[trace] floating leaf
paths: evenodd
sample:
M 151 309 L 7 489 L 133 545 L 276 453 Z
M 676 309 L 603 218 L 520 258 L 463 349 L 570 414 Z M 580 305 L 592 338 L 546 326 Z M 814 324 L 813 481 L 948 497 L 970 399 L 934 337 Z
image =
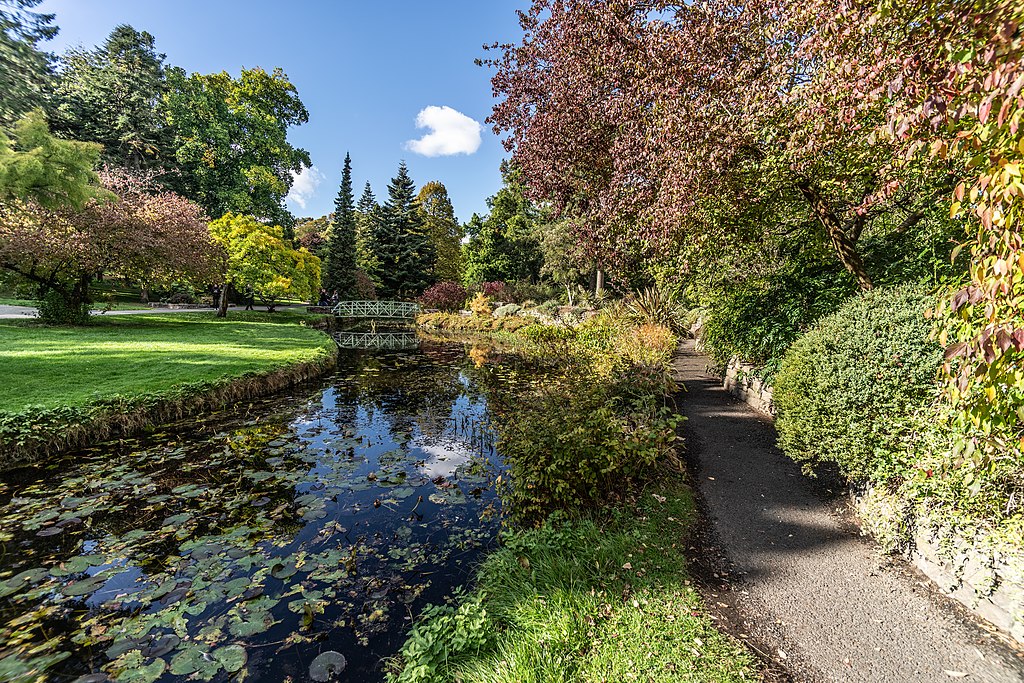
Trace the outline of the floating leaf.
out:
M 105 583 L 108 577 L 104 575 L 94 575 L 82 580 L 74 582 L 62 588 L 61 591 L 65 596 L 72 597 L 78 597 L 93 593 Z
M 310 678 L 318 683 L 325 683 L 331 680 L 332 677 L 343 672 L 347 665 L 346 658 L 341 654 L 335 651 L 326 651 L 317 656 L 310 665 L 309 670 Z
M 231 644 L 216 650 L 213 654 L 214 658 L 222 665 L 226 672 L 230 674 L 236 673 L 242 669 L 248 661 L 248 657 L 245 648 L 237 644 Z

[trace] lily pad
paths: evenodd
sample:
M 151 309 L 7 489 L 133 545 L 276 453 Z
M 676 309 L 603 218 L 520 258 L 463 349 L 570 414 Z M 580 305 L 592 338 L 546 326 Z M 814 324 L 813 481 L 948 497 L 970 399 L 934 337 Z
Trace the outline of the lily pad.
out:
M 230 674 L 238 672 L 246 665 L 248 658 L 245 648 L 237 644 L 233 644 L 222 647 L 213 653 L 214 658 L 222 665 L 226 672 Z
M 107 577 L 103 575 L 95 575 L 70 584 L 62 588 L 62 592 L 65 596 L 72 597 L 78 597 L 93 593 L 106 582 Z
M 318 683 L 325 683 L 331 680 L 334 676 L 343 672 L 347 665 L 346 658 L 341 654 L 335 651 L 326 651 L 317 656 L 311 663 L 309 669 L 310 678 Z

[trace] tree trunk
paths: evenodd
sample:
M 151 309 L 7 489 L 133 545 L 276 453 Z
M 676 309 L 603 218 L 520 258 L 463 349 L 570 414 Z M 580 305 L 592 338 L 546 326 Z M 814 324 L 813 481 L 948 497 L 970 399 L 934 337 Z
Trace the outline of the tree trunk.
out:
M 856 242 L 844 229 L 842 224 L 815 187 L 808 181 L 800 181 L 797 186 L 800 192 L 809 203 L 814 214 L 825 229 L 833 248 L 842 264 L 856 279 L 861 290 L 866 291 L 873 289 L 873 283 L 865 268 L 863 261 L 856 248 Z
M 605 285 L 605 273 L 603 269 L 599 267 L 597 270 L 596 280 L 595 295 L 599 297 L 602 296 Z
M 228 303 L 228 294 L 230 286 L 230 283 L 226 283 L 222 286 L 221 290 L 216 317 L 223 318 L 227 317 Z

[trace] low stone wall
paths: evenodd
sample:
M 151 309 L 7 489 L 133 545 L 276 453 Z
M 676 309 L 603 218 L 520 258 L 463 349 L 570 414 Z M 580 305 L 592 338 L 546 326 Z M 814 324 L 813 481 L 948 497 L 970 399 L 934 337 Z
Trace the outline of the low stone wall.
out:
M 1018 642 L 1024 645 L 1024 548 L 1007 541 L 988 538 L 979 530 L 956 529 L 945 519 L 916 518 L 909 504 L 883 491 L 868 487 L 851 493 L 865 533 L 875 536 L 881 544 L 901 554 L 934 582 L 943 593 L 956 600 Z
M 1020 643 L 1024 644 L 1024 548 L 1006 541 L 998 542 L 984 537 L 980 531 L 953 528 L 948 521 L 923 518 L 916 515 L 911 503 L 873 487 L 851 490 L 851 497 L 865 535 L 873 536 L 884 549 L 901 555 L 934 582 L 940 590 Z M 762 414 L 775 418 L 772 387 L 755 376 L 756 367 L 733 359 L 726 370 L 723 384 L 727 390 Z
M 767 383 L 756 377 L 756 367 L 742 362 L 734 358 L 726 369 L 724 384 L 726 390 L 758 411 L 767 416 L 774 416 L 774 411 L 772 387 Z

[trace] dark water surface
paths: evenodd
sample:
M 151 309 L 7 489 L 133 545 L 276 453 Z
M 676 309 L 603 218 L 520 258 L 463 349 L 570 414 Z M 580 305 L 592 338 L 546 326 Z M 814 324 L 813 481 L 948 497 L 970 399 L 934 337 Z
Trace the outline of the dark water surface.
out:
M 493 447 L 486 403 L 462 346 L 425 344 L 420 349 L 396 353 L 343 351 L 338 373 L 319 386 L 309 386 L 200 420 L 185 421 L 142 439 L 102 445 L 46 465 L 0 474 L 0 681 L 103 681 L 104 675 L 128 683 L 189 680 L 308 681 L 324 677 L 324 665 L 346 659 L 346 669 L 331 680 L 381 681 L 381 658 L 396 654 L 416 612 L 467 582 L 473 563 L 497 535 L 500 510 L 492 485 L 501 465 Z

